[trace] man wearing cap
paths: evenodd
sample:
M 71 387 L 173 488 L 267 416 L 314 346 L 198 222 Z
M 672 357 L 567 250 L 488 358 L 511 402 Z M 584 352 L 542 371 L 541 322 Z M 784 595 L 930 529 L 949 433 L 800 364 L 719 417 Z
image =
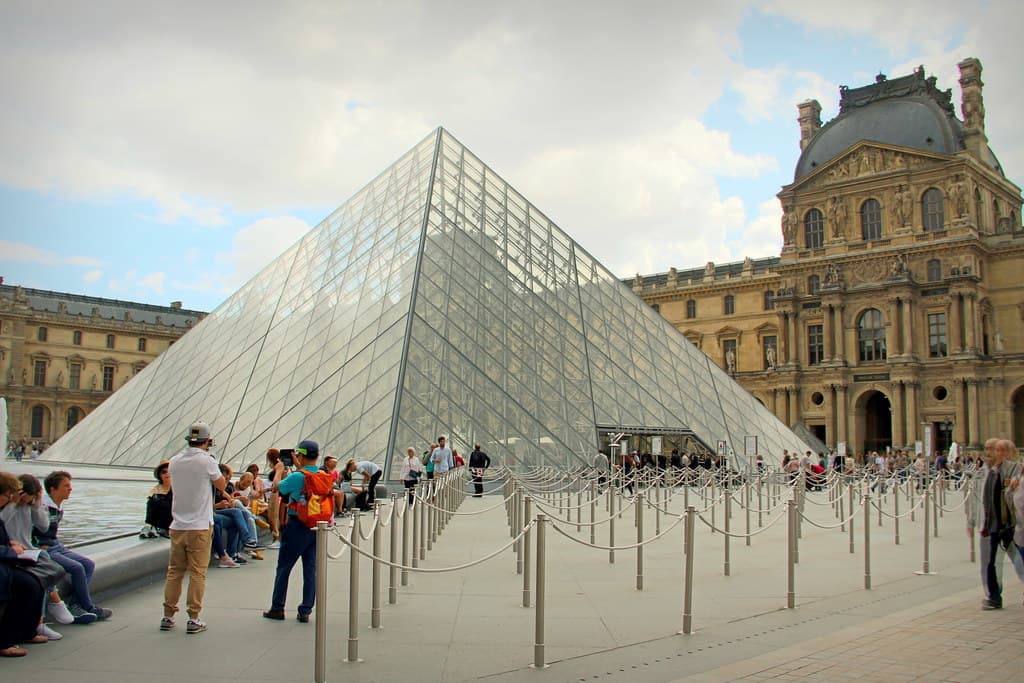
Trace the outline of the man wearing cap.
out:
M 315 600 L 316 582 L 316 532 L 298 519 L 296 510 L 289 506 L 287 520 L 281 530 L 281 538 L 272 597 L 271 608 L 262 614 L 265 619 L 283 620 L 290 572 L 301 556 L 303 571 L 303 596 L 297 612 L 297 621 L 308 624 Z M 273 490 L 280 494 L 284 503 L 298 501 L 305 486 L 305 473 L 314 474 L 318 472 L 317 462 L 319 455 L 319 447 L 315 441 L 303 440 L 294 450 L 294 461 L 299 469 L 285 476 L 285 466 L 279 462 L 275 465 Z
M 171 544 L 165 585 L 164 604 L 164 615 L 160 623 L 160 631 L 169 631 L 175 627 L 174 615 L 177 611 L 185 573 L 189 575 L 187 602 L 188 619 L 186 629 L 187 634 L 196 634 L 207 630 L 207 624 L 200 619 L 207 570 L 210 559 L 213 519 L 213 485 L 224 494 L 226 483 L 216 461 L 208 451 L 213 442 L 208 426 L 201 421 L 190 425 L 186 438 L 188 446 L 170 459 L 168 469 L 174 494 L 171 507 L 172 520 L 169 530 Z

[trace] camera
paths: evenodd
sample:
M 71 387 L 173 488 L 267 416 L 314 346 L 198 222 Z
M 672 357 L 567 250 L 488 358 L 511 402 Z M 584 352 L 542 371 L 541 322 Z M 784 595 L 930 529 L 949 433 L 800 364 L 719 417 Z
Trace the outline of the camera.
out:
M 279 449 L 279 460 L 286 468 L 290 468 L 294 467 L 294 449 Z

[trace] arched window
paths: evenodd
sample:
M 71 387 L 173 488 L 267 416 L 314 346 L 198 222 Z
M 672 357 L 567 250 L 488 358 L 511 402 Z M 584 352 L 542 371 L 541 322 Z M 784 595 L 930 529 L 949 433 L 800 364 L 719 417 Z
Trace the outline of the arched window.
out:
M 696 317 L 697 311 L 696 301 L 692 299 L 688 299 L 686 303 L 686 318 L 691 319 Z
M 764 310 L 775 310 L 775 292 L 772 290 L 768 290 L 764 292 Z
M 922 207 L 923 227 L 925 232 L 932 232 L 944 230 L 944 209 L 943 204 L 944 198 L 942 192 L 936 188 L 929 188 L 924 194 L 922 198 Z
M 66 427 L 69 432 L 82 418 L 82 410 L 76 407 L 72 407 L 68 409 L 67 416 Z
M 725 295 L 723 302 L 723 311 L 725 315 L 731 315 L 735 313 L 734 304 L 734 295 Z
M 932 282 L 938 281 L 942 279 L 942 267 L 941 260 L 937 259 L 932 259 L 927 262 L 927 281 Z
M 863 312 L 859 318 L 857 325 L 858 348 L 860 361 L 877 361 L 886 359 L 886 347 L 885 328 L 881 311 L 872 308 Z
M 824 220 L 822 212 L 814 207 L 806 213 L 804 218 L 805 236 L 805 240 L 806 248 L 813 249 L 823 248 L 824 238 Z
M 37 341 L 42 342 L 46 342 L 48 339 L 48 329 L 45 327 L 39 327 L 37 331 Z
M 862 239 L 866 241 L 881 239 L 882 233 L 882 215 L 880 202 L 872 198 L 865 201 L 861 206 L 860 213 L 861 221 Z
M 820 277 L 817 275 L 812 275 L 808 277 L 807 284 L 807 292 L 812 295 L 818 293 L 820 289 Z
M 985 215 L 985 205 L 980 190 L 980 189 L 975 188 L 975 204 L 977 229 L 980 231 L 985 231 L 987 227 L 987 223 Z

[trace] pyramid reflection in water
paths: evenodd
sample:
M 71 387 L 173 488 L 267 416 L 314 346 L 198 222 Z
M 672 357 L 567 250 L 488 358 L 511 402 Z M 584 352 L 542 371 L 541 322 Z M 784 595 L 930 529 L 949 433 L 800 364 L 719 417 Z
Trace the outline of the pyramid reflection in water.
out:
M 802 441 L 567 235 L 443 129 L 436 130 L 285 252 L 59 441 L 45 455 L 52 460 L 150 466 L 181 448 L 187 424 L 199 418 L 211 425 L 220 459 L 237 467 L 261 461 L 267 447 L 290 447 L 305 437 L 321 442 L 321 453 L 375 460 L 394 478 L 407 445 L 421 451 L 441 433 L 466 453 L 477 442 L 499 463 L 558 464 L 578 460 L 589 463 L 604 431 L 692 436 L 710 446 L 724 439 L 741 455 L 747 436 L 757 436 L 762 455 L 806 449 Z

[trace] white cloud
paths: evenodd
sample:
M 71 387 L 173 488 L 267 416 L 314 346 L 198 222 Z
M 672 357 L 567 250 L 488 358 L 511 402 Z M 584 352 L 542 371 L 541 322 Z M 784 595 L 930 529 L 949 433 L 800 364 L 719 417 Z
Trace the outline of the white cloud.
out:
M 78 255 L 66 256 L 54 251 L 23 243 L 4 241 L 0 240 L 0 261 L 25 262 L 50 265 L 95 266 L 104 265 L 103 261 L 90 257 Z
M 103 270 L 93 270 L 89 271 L 83 275 L 83 281 L 87 283 L 92 283 L 98 281 L 103 275 Z
M 741 112 L 746 119 L 751 122 L 773 118 L 779 114 L 778 104 L 780 100 L 781 82 L 788 73 L 786 69 L 778 66 L 770 69 L 753 68 L 745 69 L 731 81 L 731 87 L 742 99 Z
M 150 289 L 159 294 L 163 294 L 164 290 L 164 281 L 167 275 L 163 272 L 154 272 L 146 275 L 138 280 L 138 286 L 141 287 Z

